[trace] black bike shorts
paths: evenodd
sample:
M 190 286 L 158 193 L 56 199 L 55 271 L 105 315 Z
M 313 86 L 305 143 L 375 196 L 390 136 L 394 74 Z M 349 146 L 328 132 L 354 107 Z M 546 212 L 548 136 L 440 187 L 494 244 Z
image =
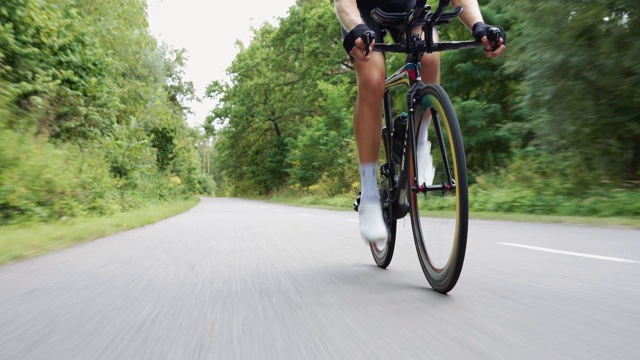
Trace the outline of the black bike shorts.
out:
M 357 0 L 357 4 L 361 17 L 367 26 L 376 33 L 376 43 L 383 43 L 382 34 L 382 29 L 380 25 L 372 19 L 370 14 L 373 9 L 378 8 L 389 13 L 396 13 L 409 12 L 415 5 L 415 0 Z M 394 29 L 388 29 L 394 40 L 397 41 L 400 34 Z M 346 29 L 342 28 L 342 36 L 345 37 L 347 33 Z

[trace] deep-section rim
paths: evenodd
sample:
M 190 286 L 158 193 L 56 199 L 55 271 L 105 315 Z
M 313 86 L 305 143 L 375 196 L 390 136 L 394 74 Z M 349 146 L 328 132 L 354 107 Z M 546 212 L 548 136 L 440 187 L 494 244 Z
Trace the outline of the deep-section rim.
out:
M 423 238 L 420 220 L 420 212 L 417 206 L 417 196 L 425 196 L 414 191 L 410 193 L 411 219 L 416 249 L 423 273 L 434 290 L 443 293 L 449 292 L 456 284 L 460 275 L 465 256 L 468 227 L 468 191 L 467 184 L 466 163 L 462 141 L 456 115 L 451 103 L 443 88 L 435 84 L 429 84 L 423 88 L 419 96 L 419 106 L 416 115 L 416 119 L 421 119 L 425 112 L 433 107 L 440 116 L 441 125 L 446 127 L 449 138 L 451 162 L 453 166 L 454 178 L 456 182 L 456 231 L 450 257 L 444 267 L 439 269 L 431 264 Z M 416 161 L 414 152 L 415 146 L 413 137 L 417 136 L 418 129 L 420 122 L 416 120 L 411 139 L 410 150 L 409 178 L 410 186 L 414 186 L 415 170 Z
M 392 177 L 381 170 L 385 167 L 389 168 L 390 155 L 391 153 L 390 145 L 385 139 L 385 132 L 388 131 L 385 127 L 383 130 L 383 137 L 382 141 L 384 148 L 384 155 L 387 159 L 387 162 L 381 166 L 379 187 L 380 189 L 380 196 L 384 219 L 387 230 L 387 240 L 384 249 L 379 249 L 375 243 L 370 243 L 370 249 L 377 266 L 384 269 L 388 267 L 392 260 L 395 247 L 397 220 L 393 218 L 391 199 Z

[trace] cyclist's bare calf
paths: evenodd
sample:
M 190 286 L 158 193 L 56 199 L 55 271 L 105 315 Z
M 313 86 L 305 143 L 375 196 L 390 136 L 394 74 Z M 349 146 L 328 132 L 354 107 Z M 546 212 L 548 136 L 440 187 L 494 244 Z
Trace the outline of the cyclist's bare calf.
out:
M 384 92 L 385 82 L 385 63 L 383 54 L 378 52 L 373 52 L 369 54 L 369 61 L 365 62 L 354 60 L 353 64 L 356 72 L 358 91 L 354 115 L 354 129 L 359 155 L 360 163 L 377 163 L 380 146 L 382 123 L 382 100 Z

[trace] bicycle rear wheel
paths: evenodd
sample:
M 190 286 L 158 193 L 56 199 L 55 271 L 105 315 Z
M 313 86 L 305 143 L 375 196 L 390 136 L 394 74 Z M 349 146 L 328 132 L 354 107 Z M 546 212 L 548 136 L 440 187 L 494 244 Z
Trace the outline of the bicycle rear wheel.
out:
M 441 293 L 446 293 L 454 287 L 460 276 L 465 256 L 468 225 L 468 190 L 465 153 L 457 117 L 449 97 L 441 86 L 434 84 L 428 84 L 421 90 L 415 117 L 415 126 L 410 137 L 409 179 L 412 190 L 409 197 L 412 226 L 417 253 L 424 275 L 434 290 Z M 420 121 L 431 113 L 431 121 Z M 432 131 L 427 132 L 432 122 Z M 434 144 L 430 150 L 428 143 Z M 429 164 L 433 163 L 432 172 Z
M 390 129 L 384 127 L 382 139 L 383 147 L 383 152 L 381 156 L 382 163 L 380 167 L 380 179 L 379 184 L 380 196 L 382 207 L 383 216 L 387 227 L 387 240 L 384 245 L 379 246 L 375 243 L 370 243 L 370 249 L 377 266 L 381 268 L 387 268 L 392 260 L 395 246 L 396 230 L 397 220 L 393 218 L 392 209 L 392 197 L 391 193 L 393 190 L 393 173 L 391 169 L 392 164 L 391 155 L 391 142 Z

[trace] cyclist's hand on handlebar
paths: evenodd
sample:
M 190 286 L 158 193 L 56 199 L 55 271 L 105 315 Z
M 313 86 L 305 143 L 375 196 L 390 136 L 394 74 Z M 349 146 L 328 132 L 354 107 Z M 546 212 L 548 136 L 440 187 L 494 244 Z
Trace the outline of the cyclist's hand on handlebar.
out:
M 355 45 L 349 53 L 354 59 L 364 62 L 368 62 L 370 57 L 369 56 L 370 52 L 373 51 L 373 46 L 375 43 L 375 38 L 372 39 L 370 44 L 368 47 L 365 42 L 361 37 L 355 40 Z
M 505 31 L 502 27 L 498 27 L 486 24 L 482 22 L 478 22 L 473 25 L 472 31 L 475 39 L 482 42 L 484 46 L 484 51 L 488 58 L 495 58 L 501 55 L 506 49 L 506 45 L 507 35 Z
M 350 31 L 345 37 L 343 41 L 343 45 L 348 54 L 356 60 L 365 62 L 369 61 L 369 53 L 373 50 L 373 46 L 375 43 L 375 33 L 364 24 L 359 24 Z

